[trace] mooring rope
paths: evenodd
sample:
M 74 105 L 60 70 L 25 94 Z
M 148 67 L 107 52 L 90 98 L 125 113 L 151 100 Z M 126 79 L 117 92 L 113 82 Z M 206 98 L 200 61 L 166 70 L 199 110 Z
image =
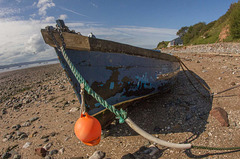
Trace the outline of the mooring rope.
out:
M 69 67 L 77 80 L 81 85 L 81 82 L 84 86 L 84 90 L 85 89 L 87 93 L 97 100 L 101 105 L 109 110 L 116 115 L 116 118 L 119 119 L 119 123 L 124 123 L 124 122 L 127 117 L 127 112 L 126 112 L 122 109 L 119 110 L 117 109 L 113 106 L 107 103 L 107 101 L 105 100 L 100 96 L 90 87 L 86 81 L 78 71 L 71 61 L 70 60 L 65 51 L 64 46 L 60 47 L 62 53 L 64 57 L 64 58 L 69 66 Z
M 215 147 L 201 146 L 197 146 L 193 145 L 190 147 L 194 149 L 198 149 L 213 150 L 240 150 L 240 147 Z
M 206 99 L 209 99 L 198 89 L 197 88 L 193 83 L 187 74 L 185 69 L 184 68 L 184 67 L 181 62 L 179 62 L 184 74 L 189 82 L 193 87 L 200 95 Z M 189 70 L 188 70 L 189 72 L 191 71 Z M 210 95 L 211 95 L 211 94 L 210 93 Z
M 72 72 L 75 77 L 80 85 L 83 84 L 85 91 L 94 98 L 104 107 L 109 110 L 113 113 L 114 113 L 117 119 L 119 119 L 119 123 L 124 123 L 126 118 L 127 118 L 127 112 L 126 112 L 122 109 L 119 110 L 117 109 L 113 106 L 107 103 L 107 101 L 105 100 L 100 96 L 90 87 L 86 81 L 79 72 L 73 64 L 67 55 L 65 51 L 65 46 L 64 37 L 63 37 L 60 29 L 57 30 L 62 41 L 62 45 L 60 48 L 60 46 L 53 34 L 52 29 L 51 31 L 49 27 L 48 30 L 48 32 L 50 36 L 51 36 L 54 43 L 56 47 L 62 54 L 64 58 Z

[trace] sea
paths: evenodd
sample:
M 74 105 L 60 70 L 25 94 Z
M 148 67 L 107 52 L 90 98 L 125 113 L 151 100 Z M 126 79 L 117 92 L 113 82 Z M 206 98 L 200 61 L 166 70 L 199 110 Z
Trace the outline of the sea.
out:
M 4 65 L 0 65 L 0 73 L 5 72 L 16 70 L 20 70 L 21 69 L 33 67 L 45 65 L 54 64 L 59 63 L 59 61 L 56 57 L 55 59 L 44 60 L 34 61 L 28 62 L 24 62 L 12 64 Z

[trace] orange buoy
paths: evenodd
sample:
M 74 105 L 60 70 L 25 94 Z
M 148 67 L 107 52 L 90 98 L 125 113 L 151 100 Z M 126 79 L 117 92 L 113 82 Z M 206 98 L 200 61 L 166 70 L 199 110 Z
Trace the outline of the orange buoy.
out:
M 101 125 L 99 121 L 94 117 L 91 116 L 87 113 L 83 114 L 81 114 L 81 117 L 77 120 L 75 124 L 74 129 L 75 134 L 79 140 L 80 140 L 85 144 L 91 146 L 97 145 L 100 141 L 101 137 Z

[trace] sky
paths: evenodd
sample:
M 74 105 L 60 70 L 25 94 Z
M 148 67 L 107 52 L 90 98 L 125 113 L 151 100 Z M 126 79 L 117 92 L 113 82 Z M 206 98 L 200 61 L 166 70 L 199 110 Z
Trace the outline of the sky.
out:
M 204 22 L 208 23 L 217 19 L 226 13 L 231 3 L 237 2 L 237 0 L 149 0 L 0 0 L 0 65 L 56 58 L 54 49 L 45 44 L 40 33 L 40 29 L 48 25 L 55 26 L 55 20 L 60 18 L 64 20 L 66 25 L 70 28 L 86 36 L 91 32 L 98 38 L 115 41 L 140 47 L 152 49 L 156 47 L 158 42 L 171 40 L 177 37 L 176 33 L 181 27 L 193 25 L 199 22 Z

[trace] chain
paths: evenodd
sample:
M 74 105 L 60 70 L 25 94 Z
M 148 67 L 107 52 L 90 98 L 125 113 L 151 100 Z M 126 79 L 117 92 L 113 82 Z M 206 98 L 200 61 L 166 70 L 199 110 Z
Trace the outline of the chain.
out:
M 59 34 L 61 39 L 62 45 L 64 48 L 65 50 L 66 44 L 67 43 L 65 43 L 62 30 L 58 27 L 57 26 L 57 30 Z
M 56 48 L 60 51 L 60 46 L 58 42 L 53 34 L 53 28 L 52 30 L 49 26 L 47 27 L 46 28 L 46 29 L 48 33 L 51 37 L 54 43 Z

